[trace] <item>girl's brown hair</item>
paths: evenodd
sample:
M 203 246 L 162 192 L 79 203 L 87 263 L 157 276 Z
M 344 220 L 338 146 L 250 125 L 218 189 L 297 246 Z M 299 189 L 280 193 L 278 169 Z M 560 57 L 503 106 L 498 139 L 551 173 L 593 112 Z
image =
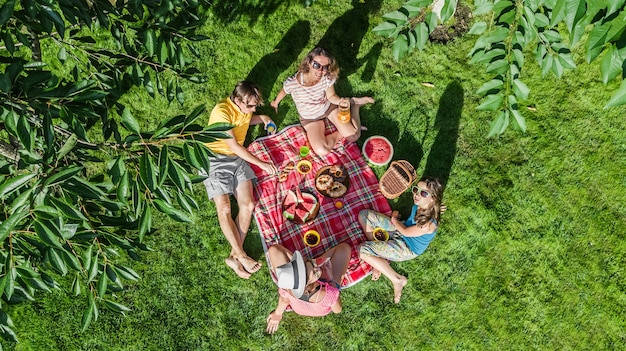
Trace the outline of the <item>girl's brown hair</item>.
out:
M 429 206 L 425 208 L 419 208 L 415 216 L 414 220 L 417 225 L 423 225 L 434 219 L 439 226 L 441 203 L 443 192 L 443 187 L 439 179 L 434 177 L 423 177 L 420 181 L 426 183 L 426 190 L 429 192 L 432 199 L 433 200 Z
M 303 73 L 308 73 L 310 70 L 310 66 L 316 56 L 323 56 L 329 58 L 329 68 L 325 75 L 335 79 L 339 76 L 339 68 L 337 64 L 336 59 L 325 49 L 321 47 L 316 47 L 307 54 L 300 64 L 298 70 Z

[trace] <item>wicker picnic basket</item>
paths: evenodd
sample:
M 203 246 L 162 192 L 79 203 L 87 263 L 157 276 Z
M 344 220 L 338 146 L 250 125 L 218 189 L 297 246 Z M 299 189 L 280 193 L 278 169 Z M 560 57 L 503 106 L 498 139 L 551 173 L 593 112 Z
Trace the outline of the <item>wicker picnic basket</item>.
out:
M 413 184 L 417 177 L 415 169 L 408 161 L 402 160 L 393 161 L 380 179 L 379 186 L 381 192 L 387 199 L 394 199 L 400 196 L 404 192 Z

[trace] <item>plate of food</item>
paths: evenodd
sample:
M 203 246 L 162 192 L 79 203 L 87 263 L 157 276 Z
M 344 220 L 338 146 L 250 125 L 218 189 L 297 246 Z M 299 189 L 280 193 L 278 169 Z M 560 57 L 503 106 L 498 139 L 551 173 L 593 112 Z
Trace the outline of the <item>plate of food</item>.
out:
M 323 196 L 331 198 L 338 198 L 343 196 L 349 190 L 349 178 L 346 167 L 342 165 L 329 165 L 321 168 L 316 174 L 315 181 L 316 190 Z
M 297 224 L 303 224 L 311 221 L 317 216 L 319 209 L 319 202 L 316 196 L 306 191 L 301 191 L 298 187 L 294 187 L 288 191 L 283 202 L 283 217 Z

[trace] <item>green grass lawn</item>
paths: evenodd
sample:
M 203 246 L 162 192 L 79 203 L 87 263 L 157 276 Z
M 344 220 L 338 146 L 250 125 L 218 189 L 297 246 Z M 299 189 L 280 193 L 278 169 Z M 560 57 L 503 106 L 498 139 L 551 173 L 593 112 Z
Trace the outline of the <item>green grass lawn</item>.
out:
M 87 300 L 64 291 L 36 295 L 37 301 L 7 308 L 14 321 L 20 344 L 2 344 L 8 350 L 327 350 L 430 350 L 616 350 L 626 345 L 626 147 L 626 108 L 602 109 L 620 82 L 602 85 L 598 64 L 587 65 L 582 58 L 583 47 L 575 50 L 578 69 L 557 80 L 551 73 L 544 78 L 529 52 L 521 76 L 532 90 L 529 100 L 520 103 L 529 128 L 525 134 L 509 131 L 501 137 L 486 139 L 492 114 L 475 110 L 481 98 L 474 91 L 490 78 L 481 66 L 469 65 L 467 55 L 476 38 L 469 35 L 446 45 L 430 45 L 397 63 L 391 58 L 390 43 L 370 33 L 383 14 L 397 8 L 402 1 L 318 1 L 306 9 L 297 1 L 272 1 L 265 7 L 247 9 L 248 15 L 234 17 L 226 4 L 213 14 L 202 32 L 212 38 L 198 46 L 204 58 L 196 65 L 209 76 L 206 84 L 186 84 L 186 105 L 168 105 L 164 97 L 151 98 L 139 88 L 123 97 L 146 126 L 205 102 L 209 111 L 218 100 L 228 95 L 237 81 L 246 78 L 256 81 L 265 93 L 266 108 L 307 51 L 320 42 L 337 55 L 342 71 L 337 86 L 338 94 L 353 96 L 371 95 L 377 103 L 362 109 L 363 123 L 370 128 L 360 140 L 379 133 L 388 137 L 396 147 L 395 159 L 408 159 L 421 173 L 441 177 L 447 185 L 443 198 L 448 207 L 437 236 L 423 256 L 393 266 L 410 279 L 399 305 L 392 304 L 392 285 L 383 277 L 379 282 L 364 281 L 343 291 L 344 312 L 320 318 L 306 318 L 287 312 L 276 335 L 265 334 L 265 318 L 275 308 L 278 290 L 270 278 L 255 225 L 244 244 L 251 256 L 264 261 L 264 268 L 247 280 L 239 279 L 223 262 L 230 249 L 217 224 L 215 211 L 200 185 L 194 192 L 201 207 L 192 224 L 178 224 L 162 216 L 154 222 L 159 231 L 145 238 L 153 252 L 143 253 L 141 262 L 131 263 L 143 279 L 117 294 L 117 300 L 133 309 L 124 317 L 102 308 L 98 319 L 82 334 L 79 323 Z M 284 100 L 279 114 L 269 113 L 281 127 L 297 122 L 296 110 L 289 97 Z M 407 216 L 411 201 L 406 195 L 390 204 Z

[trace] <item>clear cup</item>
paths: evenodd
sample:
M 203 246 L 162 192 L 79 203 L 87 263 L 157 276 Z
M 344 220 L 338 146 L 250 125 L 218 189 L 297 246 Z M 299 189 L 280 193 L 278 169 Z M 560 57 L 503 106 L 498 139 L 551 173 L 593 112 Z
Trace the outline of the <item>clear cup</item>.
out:
M 342 123 L 349 123 L 351 119 L 350 110 L 350 100 L 346 98 L 342 98 L 338 106 L 338 120 Z

